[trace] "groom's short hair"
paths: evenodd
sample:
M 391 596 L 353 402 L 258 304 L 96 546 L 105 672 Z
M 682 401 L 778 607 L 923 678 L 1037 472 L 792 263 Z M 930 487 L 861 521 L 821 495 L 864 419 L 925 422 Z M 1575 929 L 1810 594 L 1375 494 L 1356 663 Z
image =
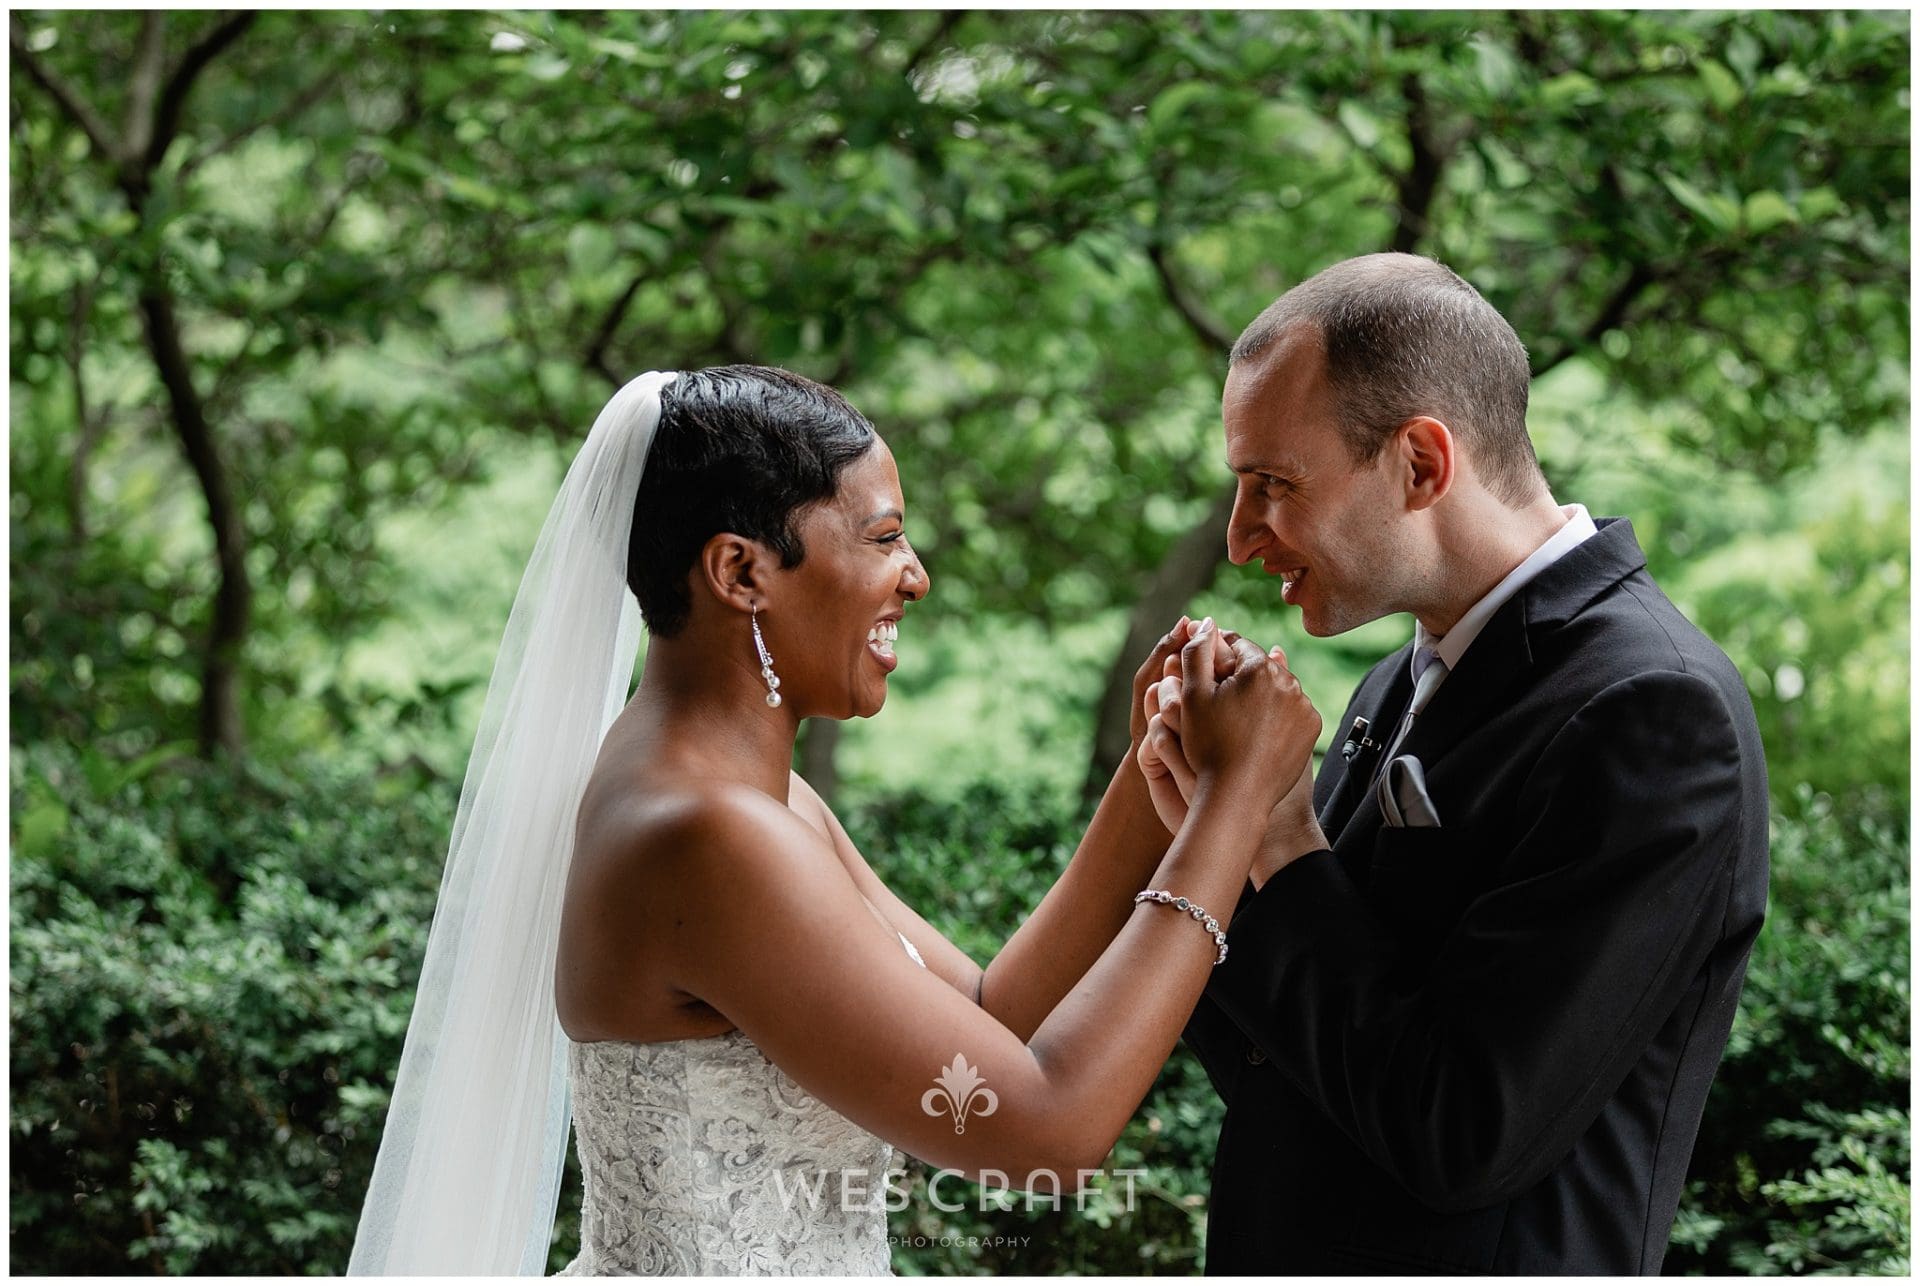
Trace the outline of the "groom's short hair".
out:
M 1379 253 L 1338 262 L 1288 290 L 1249 325 L 1232 348 L 1230 362 L 1235 365 L 1260 355 L 1294 324 L 1310 323 L 1322 339 L 1327 377 L 1336 399 L 1341 436 L 1357 464 L 1372 462 L 1400 424 L 1415 416 L 1429 415 L 1444 422 L 1465 447 L 1490 491 L 1512 505 L 1534 496 L 1544 481 L 1525 425 L 1531 376 L 1527 352 L 1510 325 L 1470 284 L 1438 261 L 1410 254 Z

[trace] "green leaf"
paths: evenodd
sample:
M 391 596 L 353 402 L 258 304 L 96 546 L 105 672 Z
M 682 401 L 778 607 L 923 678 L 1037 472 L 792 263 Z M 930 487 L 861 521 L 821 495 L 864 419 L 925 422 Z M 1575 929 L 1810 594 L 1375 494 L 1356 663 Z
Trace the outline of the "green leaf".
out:
M 1742 27 L 1734 31 L 1728 42 L 1726 52 L 1728 63 L 1743 85 L 1751 86 L 1754 82 L 1759 62 L 1763 52 L 1761 44 L 1748 29 Z
M 1473 41 L 1477 76 L 1489 97 L 1495 100 L 1502 100 L 1512 93 L 1518 74 L 1517 64 L 1511 51 L 1502 44 L 1482 35 Z
M 1719 232 L 1732 232 L 1739 223 L 1740 207 L 1732 198 L 1724 195 L 1703 193 L 1691 184 L 1671 173 L 1661 174 L 1663 183 L 1678 201 L 1702 220 Z
M 1742 212 L 1742 224 L 1749 234 L 1761 234 L 1786 222 L 1798 223 L 1801 215 L 1778 193 L 1770 190 L 1750 194 L 1745 201 Z
M 890 228 L 903 239 L 910 242 L 919 239 L 922 229 L 914 212 L 898 202 L 888 201 L 883 208 L 883 216 Z
M 1184 81 L 1171 86 L 1158 94 L 1147 110 L 1148 121 L 1156 132 L 1164 132 L 1185 113 L 1191 105 L 1214 91 L 1209 83 L 1198 81 Z
M 1818 222 L 1843 212 L 1845 208 L 1844 203 L 1831 186 L 1821 186 L 1802 193 L 1796 203 L 1800 218 L 1807 222 Z
M 114 797 L 128 784 L 143 779 L 163 763 L 189 756 L 194 750 L 194 742 L 187 740 L 163 743 L 130 762 L 114 765 L 114 770 L 96 783 L 96 792 L 103 797 Z M 92 758 L 88 762 L 91 776 Z
M 1740 83 L 1724 64 L 1712 58 L 1700 58 L 1696 64 L 1698 74 L 1712 101 L 1721 111 L 1729 111 L 1738 105 L 1746 95 Z
M 708 211 L 737 220 L 763 220 L 768 218 L 772 212 L 768 206 L 754 200 L 724 195 L 714 195 L 706 198 L 704 204 Z
M 1596 82 L 1584 73 L 1573 71 L 1557 76 L 1543 84 L 1539 91 L 1542 105 L 1552 111 L 1562 111 L 1569 108 L 1588 105 L 1601 101 L 1601 92 Z
M 1351 99 L 1345 99 L 1338 105 L 1337 112 L 1339 119 L 1357 144 L 1368 150 L 1377 144 L 1381 136 L 1379 125 L 1368 112 Z

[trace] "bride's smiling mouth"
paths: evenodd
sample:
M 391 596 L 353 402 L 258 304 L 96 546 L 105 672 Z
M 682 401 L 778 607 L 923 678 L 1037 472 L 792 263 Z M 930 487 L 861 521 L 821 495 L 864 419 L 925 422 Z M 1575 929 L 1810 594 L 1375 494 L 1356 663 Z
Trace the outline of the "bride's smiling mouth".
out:
M 876 624 L 867 633 L 867 649 L 887 673 L 891 673 L 899 662 L 892 648 L 898 636 L 898 617 L 884 619 Z

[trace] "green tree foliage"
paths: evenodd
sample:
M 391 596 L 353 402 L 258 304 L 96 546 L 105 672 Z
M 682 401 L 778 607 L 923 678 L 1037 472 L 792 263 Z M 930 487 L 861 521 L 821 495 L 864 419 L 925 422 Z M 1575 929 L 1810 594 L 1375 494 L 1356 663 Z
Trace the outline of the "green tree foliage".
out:
M 371 556 L 373 521 L 398 505 L 417 505 L 473 469 L 467 408 L 429 379 L 402 398 L 382 397 L 324 360 L 332 351 L 380 342 L 393 329 L 432 325 L 424 297 L 443 269 L 429 242 L 377 235 L 380 209 L 407 205 L 411 185 L 370 169 L 368 101 L 384 94 L 389 67 L 368 57 L 364 19 L 315 26 L 298 13 L 255 18 L 151 14 L 14 21 L 13 186 L 17 230 L 11 288 L 15 416 L 11 463 L 35 484 L 14 491 L 15 698 L 29 725 L 72 739 L 104 735 L 131 754 L 190 736 L 205 750 L 243 748 L 246 728 L 277 728 L 303 690 L 302 666 L 275 643 L 304 628 L 342 636 L 373 619 L 386 577 Z M 176 520 L 199 512 L 206 526 L 194 534 Z
M 1607 372 L 1611 394 L 1667 407 L 1673 433 L 1714 460 L 1776 472 L 1805 461 L 1821 435 L 1882 423 L 1904 398 L 1906 178 L 1904 19 L 1894 15 L 1573 14 L 557 14 L 534 17 L 277 13 L 200 57 L 225 26 L 83 13 L 15 22 L 16 205 L 15 352 L 41 431 L 15 449 L 57 473 L 79 433 L 96 457 L 127 431 L 119 404 L 158 410 L 164 380 L 138 324 L 140 282 L 165 278 L 215 454 L 249 502 L 230 542 L 261 547 L 262 604 L 294 594 L 346 632 L 377 611 L 379 576 L 364 558 L 369 520 L 437 478 L 473 476 L 473 441 L 492 428 L 575 441 L 612 384 L 637 369 L 748 360 L 782 363 L 845 385 L 894 438 L 927 554 L 951 574 L 929 611 L 1063 614 L 1142 601 L 1154 633 L 1210 580 L 1220 560 L 1216 403 L 1224 342 L 1275 293 L 1337 257 L 1392 247 L 1441 254 L 1511 316 L 1543 372 L 1576 355 Z M 84 117 L 137 106 L 139 88 L 99 74 L 149 49 L 182 88 L 172 144 L 133 180 Z M 40 528 L 72 533 L 85 478 L 46 497 Z M 281 675 L 247 722 L 264 724 L 293 685 Z M 342 356 L 348 346 L 379 353 L 384 379 Z M 80 393 L 92 364 L 117 392 Z M 297 629 L 286 611 L 252 631 Z
M 1885 12 L 363 12 L 60 12 L 11 17 L 11 371 L 15 1266 L 40 1271 L 333 1271 L 343 1265 L 417 971 L 455 786 L 442 775 L 468 745 L 458 706 L 491 657 L 446 674 L 350 676 L 345 653 L 398 614 L 433 548 L 382 544 L 383 532 L 431 529 L 463 494 L 545 451 L 564 461 L 611 388 L 641 369 L 771 361 L 843 386 L 893 444 L 935 593 L 916 613 L 938 663 L 899 677 L 901 703 L 995 674 L 994 640 L 1074 632 L 1078 675 L 1028 685 L 1020 726 L 1102 773 L 1119 751 L 1117 704 L 1146 639 L 1203 595 L 1302 643 L 1259 577 L 1224 576 L 1218 394 L 1232 335 L 1279 292 L 1340 257 L 1392 248 L 1442 257 L 1509 316 L 1534 358 L 1536 441 L 1557 493 L 1633 517 L 1656 576 L 1743 668 L 1763 724 L 1776 803 L 1776 898 L 1697 1153 L 1671 1266 L 1735 1272 L 1900 1271 L 1908 1261 L 1907 801 L 1908 18 Z M 1033 1237 L 995 1260 L 937 1244 L 900 1251 L 902 1271 L 1187 1271 L 1197 1260 L 1216 1102 L 1182 1054 L 1114 1157 L 1153 1172 L 1140 1210 L 946 1215 L 916 1199 L 895 1232 Z M 891 882 L 980 959 L 1036 900 L 1077 835 L 1071 801 L 971 784 L 995 768 L 980 757 L 933 795 L 869 791 L 849 823 Z M 1302 651 L 1302 677 L 1331 697 L 1397 637 L 1392 622 Z M 555 1254 L 577 1237 L 570 1186 Z

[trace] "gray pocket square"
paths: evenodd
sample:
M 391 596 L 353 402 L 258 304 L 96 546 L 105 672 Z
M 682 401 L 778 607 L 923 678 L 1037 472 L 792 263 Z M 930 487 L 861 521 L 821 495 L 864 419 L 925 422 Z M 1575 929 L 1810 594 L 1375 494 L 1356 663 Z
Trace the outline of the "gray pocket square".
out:
M 1387 826 L 1398 828 L 1438 828 L 1441 824 L 1436 808 L 1427 791 L 1423 767 L 1416 756 L 1402 755 L 1391 761 L 1382 775 L 1378 787 L 1378 801 Z

